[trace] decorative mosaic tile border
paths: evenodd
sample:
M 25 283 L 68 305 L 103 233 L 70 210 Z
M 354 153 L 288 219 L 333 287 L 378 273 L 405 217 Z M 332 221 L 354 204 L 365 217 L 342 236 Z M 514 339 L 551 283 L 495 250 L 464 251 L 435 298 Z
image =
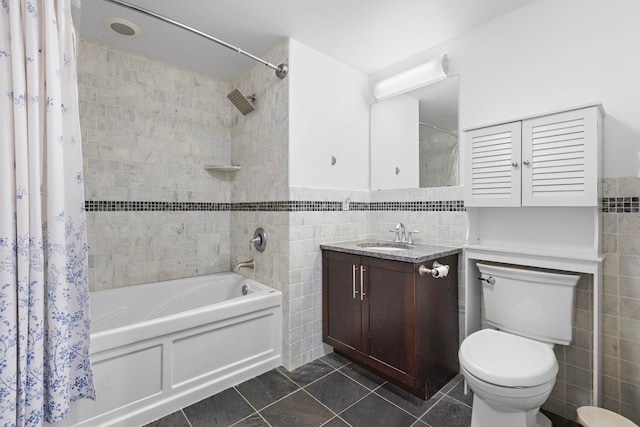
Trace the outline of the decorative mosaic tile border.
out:
M 164 202 L 142 201 L 85 201 L 85 211 L 106 211 L 110 212 L 123 211 L 227 211 L 231 210 L 231 203 L 190 202 Z
M 605 213 L 639 213 L 639 203 L 640 197 L 618 197 L 616 198 L 613 197 L 609 198 L 601 198 L 601 211 Z
M 227 203 L 203 202 L 156 202 L 134 201 L 85 201 L 85 211 L 94 212 L 136 211 L 260 211 L 283 212 L 332 211 L 342 211 L 342 202 L 326 201 L 281 201 L 259 202 Z M 465 211 L 464 202 L 460 200 L 453 201 L 424 201 L 402 202 L 351 202 L 349 207 L 350 211 Z
M 201 202 L 156 202 L 134 201 L 85 201 L 85 211 L 103 211 L 107 212 L 124 211 L 243 211 L 294 212 L 342 211 L 342 203 L 333 201 L 280 201 L 229 203 Z M 464 202 L 460 200 L 450 201 L 422 201 L 400 202 L 351 202 L 349 208 L 353 211 L 437 211 L 450 212 L 465 211 Z M 600 208 L 603 213 L 639 213 L 639 197 L 619 197 L 617 198 L 602 198 Z

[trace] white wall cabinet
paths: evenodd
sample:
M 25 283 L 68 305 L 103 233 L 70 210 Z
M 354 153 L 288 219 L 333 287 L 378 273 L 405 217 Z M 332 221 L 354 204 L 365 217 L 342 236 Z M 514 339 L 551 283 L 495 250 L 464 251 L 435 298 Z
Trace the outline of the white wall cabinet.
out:
M 492 126 L 469 130 L 465 134 L 468 155 L 465 160 L 465 207 L 568 206 L 597 206 L 599 180 L 601 175 L 599 158 L 602 147 L 602 113 L 599 105 L 588 107 Z

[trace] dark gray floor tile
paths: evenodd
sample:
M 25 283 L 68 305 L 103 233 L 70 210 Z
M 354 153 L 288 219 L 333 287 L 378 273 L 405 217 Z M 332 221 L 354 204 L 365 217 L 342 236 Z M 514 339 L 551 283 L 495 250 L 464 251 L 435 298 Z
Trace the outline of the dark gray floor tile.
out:
M 153 422 L 145 425 L 144 427 L 190 427 L 189 423 L 182 412 L 183 411 L 178 411 L 171 414 Z
M 183 411 L 193 427 L 204 426 L 210 427 L 217 426 L 228 426 L 250 415 L 255 411 L 234 388 L 230 388 L 215 395 L 187 407 Z
M 268 422 L 272 427 L 288 427 L 292 426 L 301 427 L 317 427 L 321 425 L 332 418 L 334 414 L 323 406 L 302 389 L 273 404 L 259 412 Z
M 235 387 L 258 411 L 266 406 L 299 389 L 299 386 L 294 383 L 275 369 L 245 382 Z
M 467 395 L 464 394 L 464 381 L 461 381 L 453 387 L 447 394 L 448 396 L 453 398 L 471 407 L 473 403 L 473 394 L 470 389 Z
M 233 427 L 269 427 L 268 423 L 257 413 L 254 414 L 240 421 L 233 425 Z
M 342 418 L 354 427 L 388 426 L 401 427 L 408 427 L 415 423 L 416 418 L 378 396 L 372 393 L 340 414 Z
M 448 397 L 446 395 L 436 403 L 420 420 L 432 427 L 469 427 L 471 424 L 471 408 L 464 404 Z
M 340 373 L 341 372 L 353 379 L 359 383 L 372 390 L 376 388 L 385 382 L 385 380 L 376 375 L 369 371 L 355 364 L 351 364 L 340 369 Z
M 368 394 L 370 390 L 357 383 L 348 377 L 337 371 L 306 387 L 307 392 L 308 392 L 334 412 L 338 413 Z
M 319 360 L 315 360 L 300 367 L 290 372 L 283 368 L 278 368 L 282 373 L 302 387 L 306 386 L 311 383 L 321 378 L 334 371 L 334 368 Z
M 326 355 L 319 359 L 320 360 L 337 369 L 350 363 L 351 363 L 349 360 L 335 353 L 328 353 L 330 354 Z
M 452 389 L 459 383 L 464 381 L 464 378 L 462 374 L 458 374 L 446 384 L 438 391 L 446 394 Z
M 545 410 L 540 410 L 551 420 L 553 427 L 580 427 L 580 424 L 577 423 Z
M 418 420 L 410 427 L 431 427 L 429 426 L 420 420 Z
M 433 398 L 427 401 L 423 400 L 404 390 L 390 383 L 385 383 L 382 387 L 378 388 L 375 392 L 418 418 L 422 416 L 437 400 Z
M 321 426 L 323 427 L 349 427 L 349 425 L 341 419 L 340 418 L 336 416 L 330 420 L 326 423 Z

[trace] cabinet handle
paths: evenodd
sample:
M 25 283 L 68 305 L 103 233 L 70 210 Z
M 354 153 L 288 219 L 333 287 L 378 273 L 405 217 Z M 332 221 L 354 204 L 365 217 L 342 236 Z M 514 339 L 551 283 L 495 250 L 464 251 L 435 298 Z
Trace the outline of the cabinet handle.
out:
M 491 276 L 487 277 L 489 278 L 478 277 L 477 279 L 485 282 L 490 285 L 494 285 L 496 282 L 495 278 Z
M 357 267 L 356 265 L 352 265 L 352 277 L 353 295 L 353 299 L 355 299 L 358 292 L 356 289 L 356 275 Z
M 518 162 L 512 162 L 512 167 L 518 167 Z
M 362 266 L 360 266 L 360 297 L 361 301 L 363 300 L 365 295 L 366 295 L 364 291 L 364 272 L 366 271 L 364 267 Z
M 529 166 L 530 165 L 530 161 L 528 160 L 524 160 L 523 163 L 525 166 Z

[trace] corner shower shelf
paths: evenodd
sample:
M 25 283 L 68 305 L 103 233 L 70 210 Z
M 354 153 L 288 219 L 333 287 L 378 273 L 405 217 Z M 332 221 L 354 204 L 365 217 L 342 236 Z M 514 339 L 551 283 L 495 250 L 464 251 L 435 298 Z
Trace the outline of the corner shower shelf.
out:
M 206 170 L 210 172 L 214 171 L 233 172 L 239 171 L 241 168 L 241 166 L 235 165 L 206 165 L 204 166 L 205 170 Z

